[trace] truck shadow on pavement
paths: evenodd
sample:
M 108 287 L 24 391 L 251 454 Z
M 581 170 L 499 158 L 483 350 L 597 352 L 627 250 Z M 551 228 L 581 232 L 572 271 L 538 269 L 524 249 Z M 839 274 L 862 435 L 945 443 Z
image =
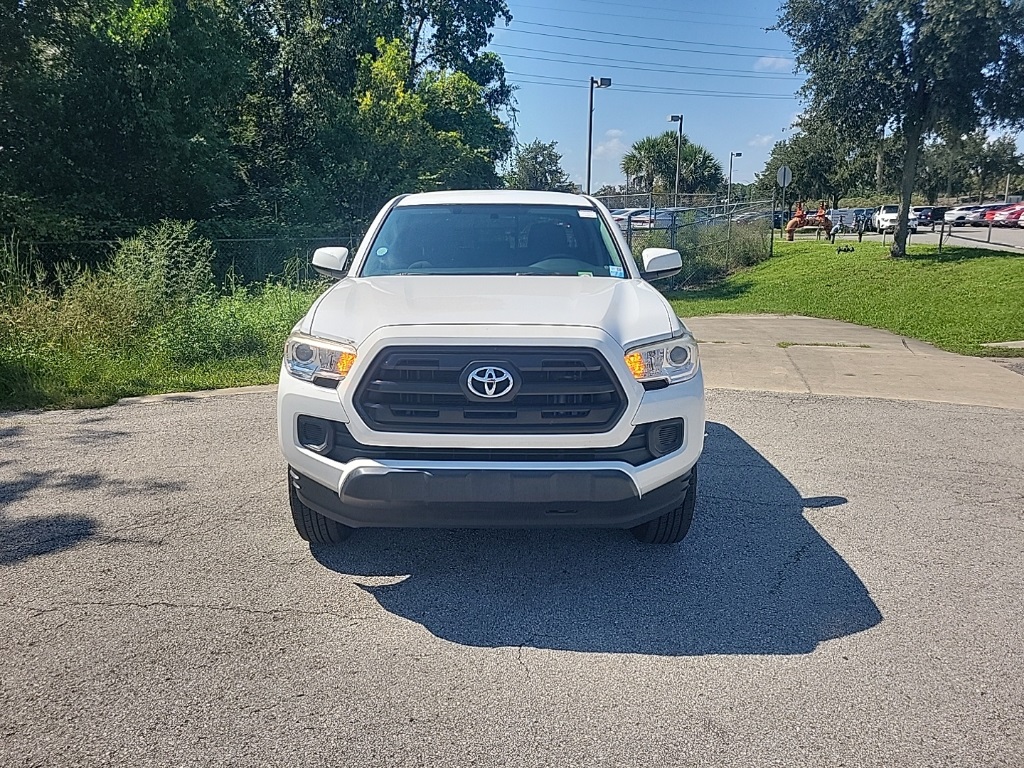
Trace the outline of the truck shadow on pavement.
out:
M 628 532 L 592 530 L 547 530 L 521 531 L 361 530 L 339 548 L 312 548 L 314 556 L 324 567 L 354 577 L 403 577 L 398 583 L 362 587 L 390 613 L 421 624 L 436 636 L 459 644 L 482 647 L 523 646 L 571 651 L 668 655 L 742 654 L 800 654 L 812 652 L 820 642 L 860 632 L 880 623 L 882 616 L 854 571 L 804 517 L 804 509 L 838 506 L 847 501 L 841 497 L 804 498 L 778 470 L 737 434 L 722 424 L 708 423 L 696 516 L 688 537 L 681 545 L 664 547 L 639 544 Z

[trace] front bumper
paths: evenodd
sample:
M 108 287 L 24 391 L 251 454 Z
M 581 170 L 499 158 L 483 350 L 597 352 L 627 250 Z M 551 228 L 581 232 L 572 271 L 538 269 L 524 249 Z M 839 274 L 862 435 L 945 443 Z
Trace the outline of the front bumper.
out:
M 490 329 L 491 339 L 509 345 L 562 343 L 597 348 L 616 369 L 627 400 L 625 412 L 612 429 L 597 434 L 482 434 L 384 433 L 369 429 L 354 406 L 351 394 L 363 372 L 356 369 L 335 391 L 301 381 L 282 371 L 278 396 L 279 441 L 285 459 L 295 474 L 296 489 L 311 508 L 350 526 L 579 525 L 627 527 L 661 515 L 659 503 L 678 503 L 679 489 L 702 452 L 705 416 L 702 372 L 688 381 L 649 391 L 631 379 L 619 346 L 596 329 L 560 329 L 560 338 L 552 339 L 549 327 L 536 330 L 496 327 Z M 625 444 L 638 426 L 669 420 L 683 420 L 683 443 L 677 450 L 636 466 L 618 458 L 602 456 L 580 461 L 576 454 L 586 449 L 614 449 Z M 345 424 L 355 443 L 368 447 L 365 456 L 351 454 L 338 461 L 302 446 L 297 427 L 300 414 Z M 422 344 L 465 343 L 465 328 L 432 329 Z M 458 460 L 436 460 L 445 450 L 461 455 Z M 510 455 L 532 451 L 545 454 L 525 460 Z M 376 350 L 369 348 L 362 359 L 371 360 Z M 551 455 L 560 452 L 569 457 L 552 460 Z M 420 448 L 432 455 L 411 456 Z M 416 336 L 408 329 L 402 343 Z
M 339 493 L 292 469 L 288 477 L 302 503 L 327 517 L 352 527 L 587 527 L 630 528 L 660 517 L 678 506 L 690 485 L 692 473 L 687 472 L 641 498 L 628 474 L 617 470 L 565 470 L 511 469 L 378 471 L 370 466 L 358 468 L 348 475 Z

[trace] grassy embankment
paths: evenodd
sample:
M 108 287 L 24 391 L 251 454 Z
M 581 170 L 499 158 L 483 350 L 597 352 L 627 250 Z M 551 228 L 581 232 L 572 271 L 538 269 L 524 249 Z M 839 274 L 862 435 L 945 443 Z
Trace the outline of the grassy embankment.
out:
M 836 247 L 825 241 L 776 242 L 774 258 L 735 273 L 711 287 L 669 294 L 675 309 L 682 318 L 721 313 L 753 313 L 795 314 L 839 320 L 879 328 L 925 341 L 947 350 L 967 355 L 1022 356 L 1024 351 L 986 348 L 981 343 L 1024 339 L 1024 254 L 969 248 L 944 248 L 940 255 L 936 246 L 912 246 L 906 259 L 890 260 L 887 247 L 877 243 L 854 243 L 854 252 L 837 254 Z

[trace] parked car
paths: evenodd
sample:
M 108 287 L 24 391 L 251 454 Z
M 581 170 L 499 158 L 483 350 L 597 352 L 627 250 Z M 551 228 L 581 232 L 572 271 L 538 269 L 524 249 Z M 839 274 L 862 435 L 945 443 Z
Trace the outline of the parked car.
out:
M 995 204 L 990 204 L 980 205 L 966 215 L 966 222 L 973 226 L 983 226 L 987 223 L 986 214 L 1000 209 L 1006 206 L 1004 203 L 999 203 Z
M 944 220 L 945 213 L 949 210 L 947 207 L 940 207 L 936 206 L 931 208 L 926 219 L 920 220 L 919 218 L 921 224 L 929 224 L 933 227 L 938 224 L 941 224 Z
M 873 228 L 872 221 L 876 208 L 854 208 L 853 211 L 854 217 L 853 221 L 856 224 L 863 220 L 864 222 L 864 229 L 870 232 Z
M 891 232 L 895 231 L 899 216 L 899 205 L 891 204 L 882 206 L 874 213 L 872 225 L 875 230 L 881 232 Z M 916 215 L 908 214 L 908 226 L 912 234 L 916 233 L 918 228 L 918 220 Z
M 992 212 L 992 216 L 991 221 L 994 226 L 1016 226 L 1024 212 L 1024 204 L 1014 204 L 1004 207 Z
M 669 229 L 684 222 L 683 216 L 689 209 L 678 209 L 666 208 L 637 214 L 632 219 L 632 228 L 637 229 Z
M 981 206 L 970 204 L 955 207 L 946 211 L 944 215 L 944 222 L 953 226 L 964 226 L 967 222 L 967 218 L 972 212 Z
M 615 222 L 624 232 L 628 226 L 628 222 L 631 216 L 635 218 L 635 215 L 648 210 L 645 208 L 627 208 L 623 209 L 618 209 L 611 211 L 612 217 Z
M 931 206 L 911 206 L 911 212 L 917 217 L 919 224 L 928 222 L 931 210 Z

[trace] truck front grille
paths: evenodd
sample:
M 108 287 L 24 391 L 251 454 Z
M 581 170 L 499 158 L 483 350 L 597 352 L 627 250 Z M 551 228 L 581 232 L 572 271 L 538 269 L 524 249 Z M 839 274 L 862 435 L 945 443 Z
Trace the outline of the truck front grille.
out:
M 354 394 L 355 409 L 371 429 L 386 432 L 414 432 L 456 434 L 530 434 L 603 433 L 612 429 L 625 410 L 626 396 L 609 365 L 596 350 L 546 347 L 459 346 L 439 348 L 410 346 L 385 348 L 370 363 Z M 492 366 L 510 373 L 516 385 L 506 396 L 490 399 L 475 394 L 466 383 L 473 370 Z

